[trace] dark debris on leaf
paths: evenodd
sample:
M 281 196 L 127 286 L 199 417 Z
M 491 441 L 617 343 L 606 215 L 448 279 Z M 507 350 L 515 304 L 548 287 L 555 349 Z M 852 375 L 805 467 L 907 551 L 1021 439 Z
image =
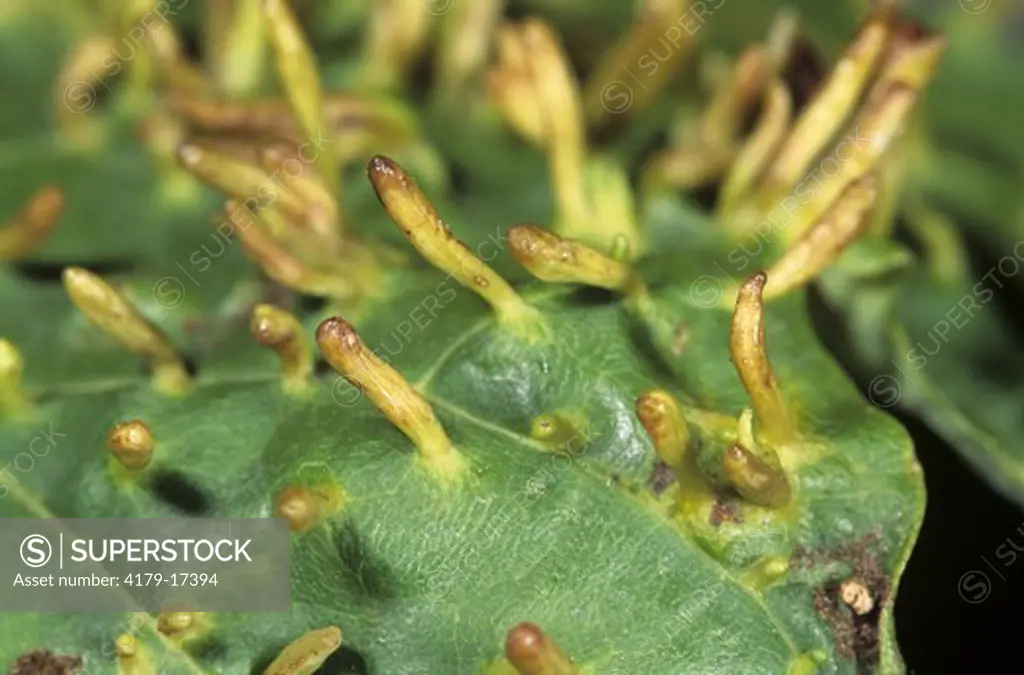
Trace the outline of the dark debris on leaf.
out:
M 648 486 L 656 495 L 660 495 L 676 480 L 675 473 L 663 461 L 658 461 L 654 467 L 648 482 Z
M 735 496 L 719 493 L 716 497 L 709 516 L 709 523 L 714 527 L 719 527 L 722 523 L 729 522 L 738 524 L 743 522 L 740 507 L 740 503 Z
M 38 650 L 19 656 L 16 660 L 9 671 L 10 675 L 69 675 L 80 671 L 83 659 L 73 656 L 58 656 L 47 650 Z
M 872 673 L 879 662 L 879 622 L 881 610 L 889 599 L 890 583 L 884 571 L 880 535 L 871 533 L 849 544 L 830 549 L 809 550 L 797 545 L 791 561 L 791 568 L 808 570 L 832 563 L 840 563 L 852 569 L 850 578 L 854 579 L 868 590 L 874 603 L 873 609 L 860 616 L 846 606 L 840 596 L 840 585 L 844 579 L 835 579 L 815 589 L 815 608 L 820 617 L 830 628 L 836 643 L 836 651 L 843 657 L 855 662 L 859 673 Z

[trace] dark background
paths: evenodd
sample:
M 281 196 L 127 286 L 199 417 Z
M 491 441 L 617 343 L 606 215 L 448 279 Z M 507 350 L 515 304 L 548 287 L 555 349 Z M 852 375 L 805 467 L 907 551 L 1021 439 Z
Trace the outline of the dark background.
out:
M 957 673 L 1021 672 L 1020 657 L 1024 624 L 1024 556 L 1006 568 L 995 558 L 995 550 L 1009 538 L 1024 547 L 1024 538 L 1016 529 L 1024 524 L 1024 515 L 1019 508 L 992 492 L 948 446 L 917 421 L 905 418 L 901 419 L 913 436 L 918 457 L 924 469 L 928 498 L 923 528 L 898 591 L 895 610 L 897 637 L 908 669 L 914 675 Z M 972 604 L 961 598 L 958 587 L 962 575 L 972 570 L 984 571 L 991 581 L 991 593 L 984 601 Z M 1007 579 L 1001 581 L 981 558 L 986 557 Z

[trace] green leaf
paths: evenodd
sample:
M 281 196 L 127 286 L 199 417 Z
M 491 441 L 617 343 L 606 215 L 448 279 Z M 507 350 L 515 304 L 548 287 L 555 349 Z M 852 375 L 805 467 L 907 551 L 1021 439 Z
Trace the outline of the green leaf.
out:
M 114 481 L 104 444 L 105 432 L 121 419 L 144 418 L 158 441 L 154 471 L 178 472 L 209 498 L 208 516 L 267 516 L 274 494 L 313 470 L 340 483 L 352 501 L 342 514 L 293 540 L 293 611 L 289 616 L 214 615 L 215 657 L 168 653 L 166 672 L 247 672 L 259 657 L 308 629 L 333 623 L 344 627 L 346 644 L 367 659 L 375 673 L 472 672 L 499 658 L 503 631 L 523 619 L 540 623 L 580 662 L 601 669 L 665 673 L 714 671 L 726 657 L 735 672 L 793 672 L 817 659 L 838 672 L 854 672 L 857 656 L 840 632 L 851 619 L 845 607 L 823 617 L 815 607 L 842 580 L 874 568 L 883 596 L 880 672 L 897 672 L 899 660 L 892 637 L 891 598 L 921 516 L 924 493 L 908 439 L 898 425 L 868 407 L 815 343 L 798 300 L 772 304 L 767 322 L 773 362 L 806 423 L 806 457 L 797 457 L 797 505 L 783 514 L 739 503 L 735 497 L 695 496 L 697 506 L 678 514 L 674 499 L 659 498 L 647 488 L 655 457 L 633 413 L 635 396 L 653 386 L 672 386 L 632 339 L 632 320 L 616 303 L 590 301 L 569 289 L 528 293 L 544 310 L 549 332 L 534 343 L 497 330 L 478 299 L 436 274 L 411 274 L 404 290 L 360 327 L 363 337 L 423 391 L 473 470 L 467 486 L 446 494 L 417 468 L 406 439 L 363 400 L 352 405 L 351 391 L 325 377 L 309 401 L 285 398 L 271 369 L 256 370 L 246 378 L 201 372 L 195 391 L 183 400 L 166 400 L 139 380 L 99 380 L 65 393 L 55 386 L 32 420 L 3 428 L 7 462 L 50 420 L 62 436 L 49 456 L 37 458 L 32 471 L 8 474 L 11 496 L 0 503 L 4 518 L 35 515 L 149 517 L 176 513 L 146 485 Z M 669 364 L 700 434 L 702 455 L 711 459 L 725 447 L 713 420 L 737 414 L 744 401 L 726 351 L 729 313 L 692 306 L 685 281 L 656 291 L 657 318 L 644 320 L 661 357 Z M 3 643 L 2 661 L 41 644 L 83 654 L 94 664 L 126 618 L 101 623 L 85 617 L 74 631 L 38 623 L 32 633 L 22 626 Z M 555 455 L 528 435 L 532 420 L 543 412 L 577 409 L 587 421 L 590 444 L 579 458 Z M 680 357 L 672 344 L 679 321 L 689 324 L 690 348 Z M 788 562 L 792 570 L 772 583 L 761 569 L 776 558 Z M 710 523 L 723 503 L 743 522 Z M 438 297 L 436 317 L 422 311 L 426 294 Z M 401 330 L 396 328 L 410 315 L 424 325 Z
M 415 259 L 387 264 L 380 296 L 357 307 L 329 303 L 315 308 L 265 282 L 235 244 L 210 230 L 208 215 L 217 201 L 205 191 L 186 203 L 162 202 L 162 180 L 129 136 L 134 113 L 117 109 L 106 112 L 107 145 L 93 155 L 67 150 L 25 112 L 9 124 L 20 138 L 0 144 L 0 213 L 13 213 L 36 186 L 53 181 L 64 189 L 69 207 L 52 239 L 28 261 L 0 268 L 0 333 L 24 355 L 29 414 L 0 422 L 0 518 L 271 517 L 277 495 L 290 486 L 329 483 L 345 491 L 344 506 L 293 539 L 290 613 L 213 613 L 201 641 L 183 644 L 163 634 L 150 612 L 123 614 L 0 614 L 0 664 L 41 648 L 83 657 L 85 670 L 113 669 L 115 638 L 133 633 L 163 673 L 260 673 L 285 646 L 307 631 L 335 624 L 344 631 L 340 657 L 375 675 L 507 672 L 502 646 L 507 630 L 523 621 L 536 623 L 572 657 L 583 673 L 902 673 L 892 616 L 896 590 L 924 513 L 923 481 L 907 434 L 895 420 L 871 407 L 818 343 L 800 293 L 771 303 L 765 312 L 769 357 L 800 435 L 777 451 L 794 496 L 782 509 L 753 506 L 727 487 L 721 458 L 738 440 L 739 418 L 749 401 L 729 357 L 730 312 L 706 300 L 729 283 L 717 261 L 742 280 L 777 252 L 759 244 L 736 265 L 736 246 L 696 208 L 671 196 L 643 202 L 643 231 L 650 256 L 636 266 L 651 290 L 644 301 L 587 288 L 540 285 L 507 256 L 506 227 L 517 221 L 550 221 L 553 208 L 547 158 L 486 118 L 423 111 L 427 132 L 453 168 L 452 191 L 428 190 L 455 234 L 471 247 L 493 245 L 493 264 L 544 317 L 534 333 L 522 336 L 499 326 L 482 299 Z M 272 298 L 295 311 L 310 341 L 320 320 L 343 312 L 369 347 L 386 360 L 424 396 L 470 469 L 461 485 L 442 485 L 423 468 L 410 441 L 355 389 L 333 372 L 320 373 L 305 398 L 284 393 L 276 359 L 251 338 L 247 321 L 254 303 Z M 198 368 L 191 391 L 175 399 L 154 390 L 141 363 L 88 323 L 73 307 L 52 272 L 71 263 L 99 268 Z M 656 387 L 678 397 L 693 440 L 694 471 L 671 479 L 635 414 L 637 397 Z M 348 171 L 343 204 L 349 226 L 367 240 L 409 249 L 364 179 Z M 586 35 L 591 26 L 615 36 L 629 14 L 627 2 L 597 10 L 576 0 L 545 3 L 587 52 L 603 46 Z M 143 419 L 156 442 L 153 463 L 129 477 L 111 457 L 105 441 L 114 424 Z M 542 414 L 570 419 L 585 442 L 556 447 L 530 434 Z M 636 162 L 663 109 L 611 145 Z M 844 581 L 865 586 L 875 606 L 859 615 L 840 598 Z M 162 475 L 191 486 L 190 501 L 157 488 Z M 43 430 L 54 439 L 45 453 L 25 452 Z M 352 63 L 327 56 L 323 69 L 340 73 Z M 333 25 L 356 25 L 358 18 L 338 9 Z M 31 104 L 43 111 L 40 85 Z

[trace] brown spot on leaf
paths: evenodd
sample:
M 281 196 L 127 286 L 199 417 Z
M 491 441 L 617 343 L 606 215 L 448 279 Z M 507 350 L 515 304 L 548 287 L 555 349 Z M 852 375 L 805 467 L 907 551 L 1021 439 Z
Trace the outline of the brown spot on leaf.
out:
M 82 664 L 82 659 L 74 656 L 58 656 L 47 650 L 37 650 L 19 656 L 11 668 L 10 675 L 70 675 L 79 671 Z
M 809 570 L 836 563 L 852 569 L 852 574 L 845 573 L 815 589 L 815 608 L 820 617 L 829 627 L 836 642 L 837 652 L 843 657 L 856 662 L 858 673 L 872 673 L 879 660 L 879 623 L 880 612 L 889 598 L 890 585 L 882 565 L 881 541 L 879 535 L 872 533 L 848 544 L 830 549 L 809 550 L 797 545 L 791 560 L 791 568 Z M 870 595 L 874 607 L 860 615 L 848 606 L 842 595 L 843 583 L 852 578 Z
M 814 604 L 816 612 L 829 628 L 835 642 L 837 653 L 844 658 L 850 660 L 856 660 L 855 645 L 855 631 L 852 619 L 848 613 L 843 611 L 835 602 L 835 598 L 822 588 L 816 588 L 814 594 Z
M 655 465 L 647 484 L 656 495 L 661 495 L 676 479 L 675 472 L 662 461 L 658 461 Z
M 714 527 L 719 527 L 723 522 L 742 523 L 742 518 L 739 501 L 732 497 L 719 493 L 716 497 L 709 516 L 709 523 Z

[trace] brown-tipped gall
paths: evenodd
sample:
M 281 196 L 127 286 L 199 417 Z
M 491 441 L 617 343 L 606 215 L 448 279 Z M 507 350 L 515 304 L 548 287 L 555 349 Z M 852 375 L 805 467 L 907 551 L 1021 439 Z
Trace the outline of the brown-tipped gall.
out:
M 688 426 L 678 403 L 672 395 L 663 390 L 651 390 L 638 397 L 636 404 L 636 414 L 652 442 L 661 460 L 672 469 L 682 469 L 690 444 L 690 436 Z
M 70 267 L 64 269 L 62 276 L 63 284 L 73 303 L 90 321 L 110 337 L 147 361 L 153 372 L 154 387 L 165 393 L 178 395 L 187 392 L 190 380 L 183 359 L 163 332 L 137 311 L 124 296 L 100 277 L 82 268 Z
M 25 205 L 0 231 L 0 261 L 17 259 L 36 251 L 53 231 L 64 209 L 64 199 L 62 191 L 54 186 L 46 186 L 30 196 Z
M 116 424 L 107 434 L 107 445 L 112 455 L 121 465 L 130 470 L 140 470 L 149 464 L 152 458 L 155 445 L 154 439 L 150 430 L 146 424 L 140 420 L 136 419 Z
M 352 284 L 340 276 L 326 273 L 313 269 L 275 239 L 262 225 L 270 224 L 271 211 L 265 210 L 256 215 L 246 207 L 230 199 L 225 205 L 224 214 L 231 227 L 231 232 L 237 234 L 245 252 L 271 279 L 284 286 L 312 295 L 342 299 L 352 298 L 356 291 Z
M 361 158 L 386 148 L 411 148 L 419 139 L 418 122 L 409 110 L 396 100 L 378 95 L 359 95 L 349 92 L 325 94 L 324 113 L 329 138 L 305 138 L 287 102 L 280 99 L 262 99 L 239 101 L 180 95 L 167 96 L 165 104 L 170 113 L 180 118 L 199 133 L 207 134 L 222 141 L 230 136 L 253 137 L 262 140 L 282 139 L 294 147 L 290 157 L 297 157 L 300 150 L 302 154 L 299 159 L 305 163 L 313 163 L 311 145 L 331 145 L 339 161 Z M 333 183 L 318 174 L 332 198 L 337 190 Z M 210 136 L 204 136 L 204 145 L 211 145 Z M 295 173 L 295 166 L 289 166 L 288 173 Z M 246 147 L 255 149 L 251 142 Z
M 500 322 L 507 325 L 527 327 L 540 317 L 537 311 L 522 299 L 507 282 L 456 238 L 412 178 L 395 162 L 379 155 L 370 161 L 367 172 L 374 189 L 389 215 L 414 248 L 435 267 L 451 276 L 489 303 L 495 311 Z
M 580 671 L 574 666 L 572 660 L 536 625 L 529 623 L 520 623 L 508 632 L 505 643 L 505 653 L 508 660 L 520 675 L 580 675 Z
M 289 190 L 261 167 L 231 156 L 206 149 L 196 144 L 184 144 L 177 149 L 178 161 L 184 169 L 210 186 L 222 192 L 227 196 L 243 202 L 250 200 L 270 204 L 292 218 L 300 219 L 305 215 L 306 205 L 301 198 Z
M 912 23 L 904 23 L 896 31 L 880 68 L 877 80 L 870 91 L 868 105 L 871 106 L 871 100 L 885 95 L 886 90 L 894 84 L 901 84 L 918 92 L 931 80 L 948 45 L 948 41 L 944 34 L 927 31 Z
M 930 36 L 904 36 L 896 40 L 881 67 L 880 73 L 866 101 L 852 122 L 850 131 L 821 162 L 822 167 L 832 156 L 839 169 L 816 184 L 812 199 L 803 204 L 784 230 L 784 237 L 789 243 L 797 240 L 822 217 L 849 184 L 869 173 L 885 158 L 895 142 L 901 137 L 921 90 L 933 74 L 946 45 L 945 38 L 940 35 Z M 845 145 L 853 146 L 850 150 L 839 151 Z M 786 198 L 795 201 L 795 196 Z
M 341 248 L 341 230 L 340 211 L 337 201 L 327 185 L 310 164 L 301 161 L 300 149 L 294 146 L 275 145 L 261 148 L 259 154 L 259 162 L 272 176 L 279 180 L 302 204 L 301 212 L 288 214 L 300 225 L 315 234 L 320 246 L 332 252 Z
M 323 357 L 335 370 L 366 395 L 388 420 L 412 440 L 420 457 L 428 470 L 442 478 L 458 480 L 465 468 L 462 458 L 453 446 L 430 405 L 397 371 L 368 349 L 351 325 L 338 316 L 322 321 L 316 332 L 316 340 Z
M 769 184 L 782 192 L 792 188 L 853 112 L 871 77 L 879 65 L 893 30 L 892 10 L 884 9 L 875 13 L 860 29 L 848 46 L 821 89 L 802 112 L 778 153 L 766 179 Z
M 722 470 L 729 484 L 746 500 L 756 505 L 773 508 L 778 508 L 786 505 L 791 501 L 792 495 L 790 484 L 781 468 L 774 467 L 740 445 L 734 445 L 725 451 L 722 458 Z
M 781 396 L 768 359 L 765 340 L 763 291 L 768 279 L 764 272 L 759 272 L 743 283 L 739 289 L 733 314 L 730 336 L 730 354 L 739 378 L 750 398 L 757 426 L 757 431 L 769 444 L 783 444 L 792 440 L 793 430 L 788 411 Z
M 258 136 L 281 137 L 293 140 L 300 134 L 295 119 L 286 102 L 279 99 L 267 99 L 240 101 L 223 100 L 176 93 L 166 96 L 164 103 L 168 112 L 199 131 L 211 133 L 228 133 Z
M 296 317 L 284 310 L 268 304 L 258 304 L 253 311 L 250 324 L 251 334 L 260 344 L 274 350 L 280 358 L 282 365 L 282 379 L 285 389 L 294 393 L 305 391 L 309 385 L 309 378 L 313 371 L 314 364 L 311 348 L 304 336 L 302 327 Z
M 307 632 L 294 640 L 284 648 L 264 672 L 264 675 L 311 675 L 319 669 L 331 654 L 337 650 L 342 644 L 342 630 L 336 626 L 329 626 Z
M 874 174 L 870 174 L 850 184 L 818 224 L 814 226 L 799 240 L 795 242 L 767 272 L 768 280 L 762 297 L 765 301 L 781 296 L 812 281 L 826 268 L 838 259 L 844 250 L 860 236 L 866 228 L 877 197 L 877 181 Z
M 510 227 L 508 234 L 509 247 L 513 256 L 530 274 L 543 281 L 554 283 L 578 283 L 626 293 L 641 291 L 642 284 L 629 266 L 579 242 L 564 238 L 531 224 L 520 224 Z

